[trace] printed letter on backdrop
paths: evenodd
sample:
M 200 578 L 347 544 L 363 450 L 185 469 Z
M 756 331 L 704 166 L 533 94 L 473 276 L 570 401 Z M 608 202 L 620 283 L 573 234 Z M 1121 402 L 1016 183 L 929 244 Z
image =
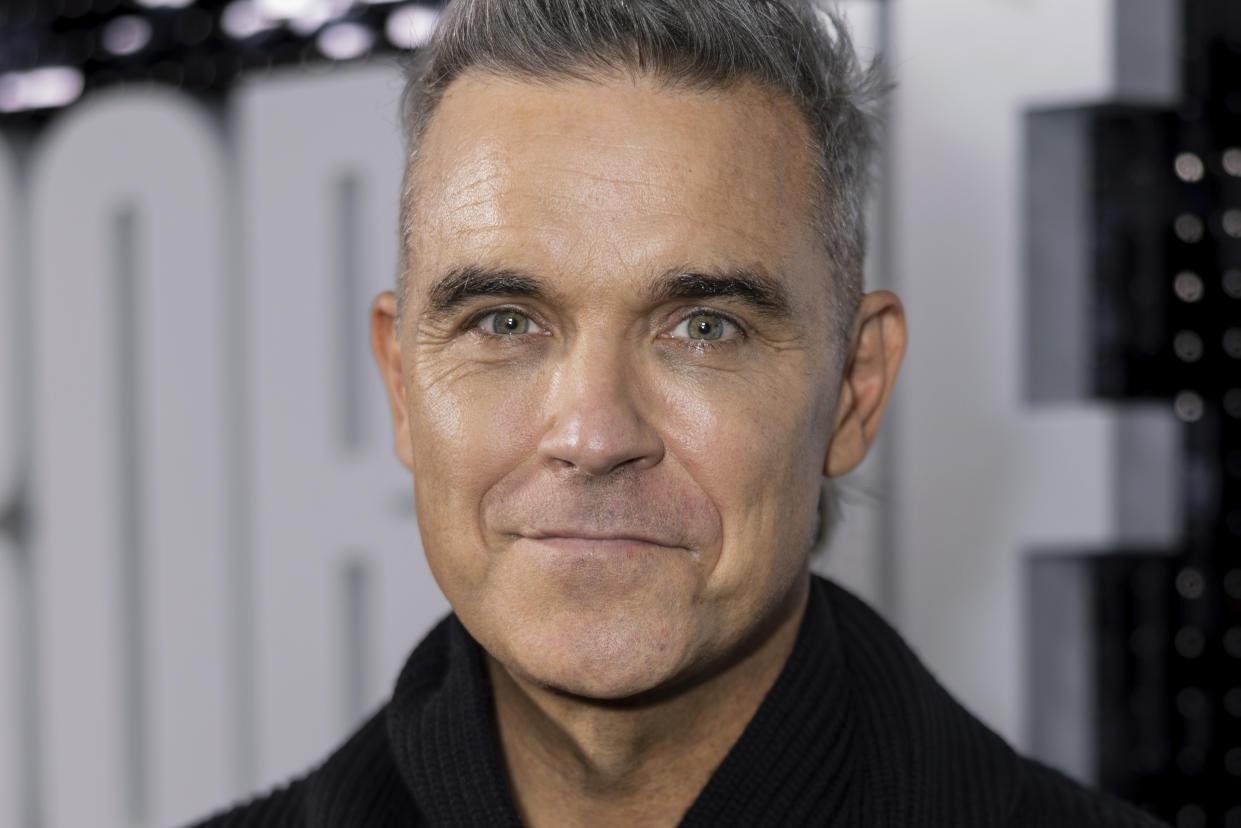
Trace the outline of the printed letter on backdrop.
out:
M 161 90 L 100 95 L 67 114 L 42 141 L 32 185 L 33 254 L 34 406 L 38 414 L 34 454 L 35 554 L 40 632 L 44 811 L 48 827 L 162 825 L 181 823 L 215 805 L 236 789 L 236 677 L 228 651 L 232 587 L 226 434 L 226 294 L 225 172 L 215 126 L 196 106 Z
M 397 254 L 397 215 L 402 163 L 396 108 L 400 79 L 389 69 L 366 68 L 319 77 L 280 76 L 254 80 L 237 92 L 249 346 L 249 386 L 257 689 L 256 715 L 259 782 L 268 785 L 322 758 L 389 693 L 406 655 L 447 607 L 425 564 L 413 515 L 412 479 L 395 456 L 389 407 L 369 346 L 369 305 L 376 293 L 393 286 Z

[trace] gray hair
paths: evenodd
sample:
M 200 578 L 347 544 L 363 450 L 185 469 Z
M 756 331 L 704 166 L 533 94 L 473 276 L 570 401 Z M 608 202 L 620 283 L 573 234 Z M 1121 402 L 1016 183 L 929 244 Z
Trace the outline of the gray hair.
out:
M 888 88 L 878 61 L 862 67 L 842 18 L 811 0 L 455 0 L 445 11 L 429 44 L 414 55 L 401 101 L 406 144 L 406 164 L 401 203 L 398 320 L 407 298 L 408 257 L 413 238 L 413 172 L 421 139 L 447 88 L 469 68 L 535 82 L 562 79 L 595 80 L 619 73 L 653 76 L 673 87 L 705 91 L 728 88 L 749 81 L 793 101 L 807 122 L 818 176 L 818 196 L 812 220 L 823 242 L 832 285 L 832 313 L 840 361 L 847 358 L 851 325 L 861 298 L 866 240 L 865 210 L 879 125 L 875 107 Z M 837 512 L 833 482 L 825 479 L 814 545 L 824 545 Z
M 405 279 L 413 227 L 413 170 L 419 144 L 447 88 L 466 70 L 476 68 L 501 76 L 538 81 L 561 79 L 590 80 L 620 72 L 648 74 L 682 89 L 713 90 L 751 81 L 794 102 L 809 124 L 819 181 L 819 196 L 813 222 L 823 240 L 834 282 L 833 313 L 838 340 L 844 346 L 862 293 L 862 274 L 866 243 L 865 210 L 878 124 L 874 106 L 888 88 L 878 61 L 862 68 L 843 20 L 835 13 L 820 9 L 814 0 L 457 0 L 447 7 L 429 44 L 412 60 L 401 102 L 407 154 L 401 209 L 400 307 L 406 303 Z

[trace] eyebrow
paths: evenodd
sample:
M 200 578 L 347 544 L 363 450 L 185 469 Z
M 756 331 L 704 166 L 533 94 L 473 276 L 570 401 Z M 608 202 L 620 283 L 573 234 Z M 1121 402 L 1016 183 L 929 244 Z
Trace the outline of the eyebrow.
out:
M 737 300 L 768 316 L 782 318 L 791 317 L 791 305 L 787 291 L 778 281 L 755 269 L 745 268 L 718 270 L 679 267 L 668 270 L 651 282 L 647 291 L 652 302 L 709 300 L 725 298 Z M 548 292 L 540 280 L 519 270 L 471 265 L 452 269 L 434 283 L 429 292 L 425 313 L 430 316 L 446 316 L 475 298 L 491 296 L 508 296 L 539 300 L 547 298 Z
M 685 300 L 707 300 L 723 298 L 738 300 L 769 316 L 783 318 L 791 316 L 791 305 L 787 291 L 781 283 L 757 270 L 746 268 L 723 270 L 706 270 L 683 268 L 675 268 L 664 273 L 651 284 L 650 292 L 656 301 Z
M 429 291 L 426 313 L 432 316 L 447 315 L 476 297 L 501 295 L 537 299 L 545 298 L 546 292 L 540 281 L 533 277 L 516 270 L 472 265 L 453 269 L 436 281 Z

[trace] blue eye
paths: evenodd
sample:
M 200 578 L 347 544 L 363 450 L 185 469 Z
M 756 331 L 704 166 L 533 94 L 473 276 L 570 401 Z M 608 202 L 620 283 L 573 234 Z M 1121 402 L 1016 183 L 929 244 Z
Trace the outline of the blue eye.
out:
M 681 321 L 673 330 L 673 335 L 682 338 L 697 341 L 713 341 L 722 339 L 731 329 L 735 331 L 737 327 L 734 323 L 722 316 L 710 313 L 696 313 Z
M 538 333 L 543 330 L 526 315 L 520 312 L 511 310 L 505 310 L 487 314 L 479 320 L 478 327 L 490 333 L 505 336 L 515 336 L 530 333 Z

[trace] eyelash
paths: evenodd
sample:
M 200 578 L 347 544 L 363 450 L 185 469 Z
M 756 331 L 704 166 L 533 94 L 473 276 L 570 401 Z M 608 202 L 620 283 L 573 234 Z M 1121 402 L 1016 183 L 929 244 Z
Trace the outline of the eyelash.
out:
M 702 315 L 718 317 L 733 327 L 736 332 L 736 336 L 714 340 L 696 340 L 678 337 L 669 337 L 694 350 L 707 351 L 730 347 L 748 337 L 747 329 L 737 318 L 716 309 L 705 307 L 695 307 L 686 311 L 678 317 L 673 330 L 694 317 Z M 500 340 L 513 340 L 514 343 L 527 335 L 507 336 L 481 330 L 480 323 L 489 317 L 500 314 L 512 313 L 528 318 L 532 324 L 544 329 L 547 327 L 533 314 L 520 308 L 509 306 L 483 309 L 470 316 L 461 328 L 464 332 L 477 334 L 489 339 Z
M 734 346 L 741 340 L 747 339 L 747 331 L 744 325 L 734 317 L 713 308 L 703 307 L 690 309 L 679 316 L 673 330 L 696 316 L 710 316 L 717 317 L 732 326 L 737 333 L 732 337 L 715 340 L 697 340 L 678 337 L 673 338 L 684 346 L 699 351 L 711 351 Z
M 507 336 L 481 330 L 479 326 L 482 321 L 492 316 L 506 314 L 514 314 L 527 318 L 534 325 L 542 329 L 547 328 L 535 315 L 518 307 L 505 306 L 494 308 L 489 308 L 478 312 L 469 317 L 462 327 L 462 332 L 479 334 L 486 337 L 494 339 L 518 340 L 526 335 Z

